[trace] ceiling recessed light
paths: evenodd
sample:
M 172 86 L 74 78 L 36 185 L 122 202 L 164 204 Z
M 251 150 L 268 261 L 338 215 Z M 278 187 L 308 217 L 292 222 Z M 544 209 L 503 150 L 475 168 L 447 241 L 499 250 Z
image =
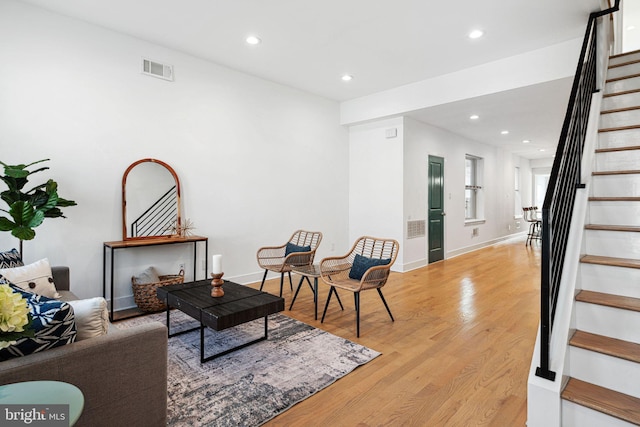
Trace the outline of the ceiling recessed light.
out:
M 250 35 L 252 36 L 249 36 L 245 39 L 248 44 L 253 45 L 257 45 L 261 43 L 261 39 L 256 36 Z
M 479 119 L 479 116 L 475 114 L 474 114 L 469 117 L 471 120 L 475 120 Z
M 476 39 L 482 37 L 484 34 L 485 33 L 481 30 L 472 30 L 468 35 L 469 38 L 472 39 Z
M 340 78 L 344 81 L 351 81 L 353 78 L 353 76 L 349 74 L 345 74 Z
M 505 130 L 501 131 L 502 136 L 503 135 L 505 135 L 509 134 L 509 131 L 508 130 Z
M 530 140 L 526 140 L 526 139 L 522 141 L 522 143 L 527 144 L 531 142 Z

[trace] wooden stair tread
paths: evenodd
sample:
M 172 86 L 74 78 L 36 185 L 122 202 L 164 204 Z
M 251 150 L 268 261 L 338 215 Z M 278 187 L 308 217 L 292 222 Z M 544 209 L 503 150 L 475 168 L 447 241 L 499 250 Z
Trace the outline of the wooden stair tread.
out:
M 594 304 L 627 310 L 640 312 L 640 299 L 629 297 L 609 294 L 591 291 L 582 290 L 575 297 L 576 301 Z
M 606 114 L 610 114 L 617 113 L 621 112 L 632 111 L 640 109 L 640 106 L 628 106 L 630 107 L 625 107 L 607 110 L 603 110 L 601 111 L 601 115 Z
M 616 96 L 620 96 L 630 94 L 639 93 L 640 91 L 640 89 L 632 89 L 630 90 L 621 91 L 617 92 L 607 93 L 603 95 L 603 98 L 613 97 Z
M 630 56 L 635 54 L 640 53 L 640 49 L 637 50 L 631 51 L 630 51 L 612 55 L 610 55 L 610 59 L 618 58 L 626 56 Z
M 610 132 L 626 130 L 638 129 L 640 128 L 640 124 L 638 125 L 634 125 L 624 126 L 609 128 L 603 128 L 599 129 L 599 132 L 603 133 L 604 132 Z
M 640 260 L 634 259 L 630 259 L 609 257 L 590 255 L 584 255 L 580 260 L 581 262 L 586 263 L 604 265 L 621 267 L 632 268 L 640 268 Z
M 592 351 L 627 360 L 638 363 L 640 363 L 640 344 L 604 336 L 578 330 L 574 334 L 570 340 L 570 345 Z
M 561 395 L 563 399 L 567 400 L 612 416 L 635 424 L 640 424 L 640 399 L 618 392 L 573 378 L 570 378 Z
M 640 63 L 640 59 L 636 59 L 638 60 L 633 60 L 625 62 L 619 63 L 620 64 L 609 65 L 609 69 L 617 68 L 629 65 L 637 64 Z
M 631 78 L 640 77 L 640 74 L 629 74 L 631 75 L 626 75 L 624 76 L 607 79 L 606 82 L 607 83 L 623 80 Z
M 592 175 L 595 176 L 617 175 L 640 174 L 640 170 L 616 170 L 614 171 L 600 171 L 592 172 Z
M 640 232 L 640 226 L 617 225 L 595 224 L 589 224 L 585 226 L 585 229 L 594 230 L 610 231 L 633 232 Z
M 640 201 L 640 197 L 597 197 L 593 196 L 588 198 L 589 201 L 606 201 L 610 202 L 623 201 Z
M 635 145 L 633 146 L 612 147 L 608 148 L 599 148 L 594 151 L 597 153 L 602 153 L 613 152 L 622 151 L 639 150 L 640 146 Z

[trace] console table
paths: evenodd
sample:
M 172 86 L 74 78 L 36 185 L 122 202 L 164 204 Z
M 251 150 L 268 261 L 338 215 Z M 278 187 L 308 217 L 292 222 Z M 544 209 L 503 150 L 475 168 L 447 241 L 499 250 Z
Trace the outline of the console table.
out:
M 178 244 L 193 243 L 193 280 L 197 280 L 196 276 L 197 270 L 197 247 L 199 242 L 204 243 L 204 247 L 205 273 L 204 277 L 206 280 L 208 273 L 208 266 L 207 262 L 208 254 L 208 238 L 200 236 L 176 237 L 178 236 L 168 236 L 164 237 L 157 237 L 142 239 L 134 239 L 121 241 L 103 242 L 103 297 L 107 300 L 107 252 L 110 252 L 110 311 L 109 315 L 112 322 L 114 318 L 114 251 L 121 249 L 146 247 Z M 119 315 L 116 320 L 121 320 L 125 318 L 132 317 L 143 314 L 141 311 L 135 310 L 128 314 L 124 315 Z

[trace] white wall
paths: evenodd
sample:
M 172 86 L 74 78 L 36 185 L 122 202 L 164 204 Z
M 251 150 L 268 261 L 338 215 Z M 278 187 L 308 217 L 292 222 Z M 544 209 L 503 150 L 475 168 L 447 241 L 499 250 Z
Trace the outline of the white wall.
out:
M 185 216 L 194 222 L 197 234 L 209 237 L 209 253 L 223 254 L 225 277 L 244 283 L 261 278 L 254 252 L 262 245 L 284 243 L 293 231 L 299 228 L 323 231 L 324 237 L 317 256 L 331 255 L 331 244 L 340 249 L 348 246 L 348 132 L 339 125 L 339 107 L 337 103 L 221 67 L 201 59 L 10 0 L 0 0 L 0 160 L 12 164 L 50 158 L 50 169 L 35 182 L 51 177 L 59 182 L 61 196 L 77 201 L 79 206 L 66 209 L 67 219 L 46 220 L 37 230 L 36 240 L 25 242 L 25 258 L 28 263 L 47 256 L 53 264 L 72 267 L 72 289 L 82 297 L 102 295 L 102 241 L 121 240 L 121 177 L 127 166 L 138 159 L 150 157 L 169 162 L 181 179 Z M 179 261 L 187 261 L 187 272 L 191 271 L 189 247 L 122 251 L 115 259 L 122 268 L 117 278 L 118 294 L 130 293 L 130 275 L 151 264 L 175 273 Z M 168 82 L 140 74 L 140 61 L 142 56 L 175 66 L 175 82 Z M 0 249 L 10 249 L 19 243 L 7 233 L 0 233 Z M 204 272 L 199 260 L 198 271 Z
M 404 220 L 427 218 L 427 199 L 428 160 L 429 154 L 445 158 L 444 174 L 445 178 L 445 257 L 447 258 L 494 243 L 515 234 L 526 230 L 526 226 L 521 219 L 515 218 L 513 182 L 515 166 L 519 166 L 522 178 L 521 186 L 524 198 L 530 197 L 530 172 L 529 161 L 510 154 L 496 147 L 483 144 L 406 117 L 404 123 L 404 195 Z M 483 186 L 485 223 L 465 224 L 464 211 L 464 168 L 466 154 L 482 157 L 484 163 Z M 427 237 L 405 240 L 404 264 L 411 268 L 427 263 Z M 479 234 L 473 237 L 472 232 L 473 228 L 478 228 Z
M 403 141 L 402 118 L 393 118 L 356 126 L 350 128 L 349 141 L 349 233 L 351 245 L 358 237 L 365 235 L 384 238 L 393 238 L 400 242 L 400 250 L 392 270 L 402 271 L 404 251 L 403 246 Z M 393 138 L 386 138 L 386 129 L 397 129 L 397 136 Z

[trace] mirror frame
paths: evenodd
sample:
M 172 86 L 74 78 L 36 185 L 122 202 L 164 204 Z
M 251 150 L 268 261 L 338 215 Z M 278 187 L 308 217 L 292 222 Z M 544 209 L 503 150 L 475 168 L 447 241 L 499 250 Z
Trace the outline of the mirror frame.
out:
M 167 235 L 132 237 L 127 236 L 128 225 L 127 227 L 126 204 L 126 184 L 127 178 L 132 169 L 142 163 L 155 163 L 160 165 L 167 169 L 169 173 L 173 176 L 176 185 L 177 207 L 177 219 L 176 217 L 177 226 L 180 227 L 182 223 L 181 216 L 181 198 L 180 183 L 177 175 L 173 168 L 163 161 L 151 158 L 145 158 L 132 163 L 126 170 L 123 175 L 122 182 L 122 213 L 123 241 L 130 240 L 159 239 L 158 238 L 176 237 L 179 234 Z

